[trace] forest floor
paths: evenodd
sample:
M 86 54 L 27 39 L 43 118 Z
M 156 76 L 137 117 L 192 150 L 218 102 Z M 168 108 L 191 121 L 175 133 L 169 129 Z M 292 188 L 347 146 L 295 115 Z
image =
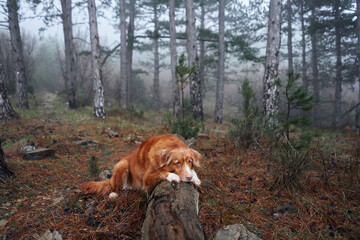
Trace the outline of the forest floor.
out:
M 115 163 L 138 147 L 140 143 L 150 136 L 168 133 L 168 127 L 157 114 L 147 113 L 143 116 L 114 109 L 107 111 L 107 118 L 103 120 L 94 119 L 91 108 L 81 108 L 77 110 L 70 110 L 55 95 L 43 94 L 33 105 L 31 110 L 17 110 L 21 115 L 21 120 L 0 124 L 0 137 L 4 140 L 3 147 L 8 165 L 15 175 L 9 183 L 0 183 L 0 239 L 35 239 L 47 229 L 57 230 L 65 239 L 141 239 L 141 227 L 146 207 L 146 197 L 141 191 L 129 190 L 123 191 L 116 200 L 95 196 L 81 194 L 77 188 L 80 183 L 93 179 L 89 174 L 89 159 L 96 157 L 99 170 L 111 169 Z M 247 151 L 236 149 L 227 138 L 227 126 L 206 122 L 203 132 L 211 138 L 198 138 L 192 147 L 200 152 L 204 156 L 197 172 L 202 182 L 200 190 L 200 209 L 199 216 L 207 238 L 212 239 L 216 230 L 230 224 L 240 223 L 263 239 L 359 239 L 360 229 L 359 156 L 355 154 L 360 145 L 360 138 L 348 132 L 338 133 L 327 133 L 319 140 L 329 151 L 320 159 L 314 159 L 313 167 L 302 179 L 302 189 L 291 191 L 274 186 L 273 166 L 259 148 Z M 21 147 L 31 144 L 55 150 L 55 157 L 38 160 L 24 160 Z M 73 143 L 78 140 L 92 140 L 91 145 L 77 146 Z M 107 127 L 119 133 L 119 137 L 110 137 L 105 131 Z

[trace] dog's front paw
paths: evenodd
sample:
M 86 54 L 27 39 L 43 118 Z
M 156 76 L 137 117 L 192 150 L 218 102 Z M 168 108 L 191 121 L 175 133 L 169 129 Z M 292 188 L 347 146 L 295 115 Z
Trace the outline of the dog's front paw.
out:
M 170 172 L 166 178 L 167 181 L 172 182 L 174 181 L 178 183 L 180 182 L 180 178 L 177 174 L 171 173 Z
M 193 177 L 191 181 L 192 182 L 197 186 L 200 186 L 201 185 L 201 181 L 198 177 L 195 171 L 193 170 L 191 171 L 193 175 Z

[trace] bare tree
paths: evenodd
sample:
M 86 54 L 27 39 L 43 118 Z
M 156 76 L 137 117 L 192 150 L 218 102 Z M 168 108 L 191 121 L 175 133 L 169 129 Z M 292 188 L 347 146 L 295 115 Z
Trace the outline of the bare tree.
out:
M 268 122 L 271 125 L 276 125 L 277 123 L 274 117 L 278 112 L 278 108 L 277 99 L 279 92 L 278 88 L 276 84 L 276 80 L 278 76 L 279 54 L 280 43 L 281 39 L 281 6 L 282 8 L 281 0 L 270 0 L 269 12 L 268 25 L 267 46 L 266 51 L 266 58 L 264 78 L 264 112 Z
M 304 9 L 304 0 L 300 0 L 300 14 L 301 30 L 301 34 L 302 40 L 301 38 L 302 57 L 302 84 L 305 90 L 307 91 L 308 89 L 308 85 L 309 85 L 307 77 L 306 58 L 306 50 L 305 31 L 306 31 L 305 27 L 304 14 L 305 14 Z
M 288 51 L 288 69 L 289 71 L 293 71 L 293 55 L 292 36 L 292 14 L 293 16 L 292 9 L 292 0 L 288 0 L 287 3 L 287 19 L 288 27 L 287 25 L 288 39 L 287 45 Z
M 63 23 L 63 28 L 65 44 L 65 69 L 66 69 L 65 73 L 66 79 L 65 78 L 69 108 L 74 109 L 78 107 L 77 98 L 77 92 L 76 69 L 76 64 L 74 47 L 73 36 L 72 10 L 72 0 L 61 0 L 62 13 L 61 15 Z
M 335 89 L 335 100 L 334 104 L 333 123 L 333 127 L 339 127 L 341 120 L 341 105 L 342 83 L 342 66 L 341 45 L 341 27 L 339 23 L 340 19 L 340 0 L 336 0 L 334 5 L 335 21 L 335 32 L 336 64 L 336 68 Z
M 190 97 L 194 118 L 199 119 L 203 119 L 203 109 L 201 91 L 201 85 L 199 73 L 199 60 L 197 54 L 197 41 L 195 21 L 194 4 L 193 0 L 186 0 L 186 23 L 187 45 L 187 50 L 189 65 L 195 65 L 196 69 L 190 78 Z
M 122 105 L 126 110 L 129 106 L 128 97 L 128 89 L 127 84 L 128 86 L 127 71 L 127 49 L 126 22 L 125 0 L 120 0 L 119 2 L 120 14 L 120 21 L 121 47 L 120 51 L 121 57 L 120 55 L 121 73 L 120 85 L 121 97 L 121 101 Z
M 95 0 L 88 0 L 88 4 L 89 22 L 90 30 L 91 52 L 92 73 L 93 81 L 94 103 L 94 113 L 95 117 L 101 118 L 105 118 L 104 95 L 104 90 L 102 80 L 102 68 L 100 58 L 100 52 L 99 37 L 97 23 L 96 9 Z
M 20 108 L 29 108 L 28 102 L 27 89 L 27 81 L 25 71 L 24 57 L 23 52 L 23 48 L 20 31 L 18 12 L 19 7 L 18 0 L 7 0 L 8 16 L 9 29 L 10 33 L 12 51 L 12 55 L 15 79 L 16 79 L 16 106 Z
M 225 68 L 224 70 L 225 56 L 225 45 L 224 40 L 225 30 L 225 0 L 220 0 L 219 3 L 219 34 L 218 45 L 219 49 L 218 66 L 218 76 L 217 81 L 216 96 L 215 117 L 215 122 L 218 123 L 222 123 L 223 117 L 223 109 L 224 87 L 224 76 Z
M 4 68 L 2 62 L 0 62 L 0 121 L 2 122 L 9 121 L 15 119 L 19 119 L 19 115 L 15 112 L 10 103 L 7 96 L 7 89 L 5 77 Z M 0 53 L 1 55 L 1 50 Z
M 180 94 L 179 89 L 177 85 L 177 80 L 176 71 L 177 59 L 176 42 L 176 38 L 175 17 L 175 0 L 169 0 L 169 25 L 170 43 L 171 73 L 171 77 L 173 96 L 173 116 L 178 117 L 180 114 L 181 109 L 180 106 Z
M 358 59 L 360 59 L 360 0 L 358 0 L 356 1 L 357 11 L 357 36 L 358 40 L 357 45 L 358 51 Z M 356 125 L 356 127 L 359 131 L 360 129 L 360 107 L 357 107 L 356 114 L 356 121 L 355 119 Z M 359 86 L 358 101 L 360 104 L 360 63 L 359 66 L 359 73 L 358 80 Z
M 159 68 L 160 70 L 159 61 L 159 26 L 158 11 L 158 7 L 156 1 L 155 1 L 151 4 L 153 4 L 154 22 L 154 32 L 153 36 L 154 52 L 154 69 L 153 90 L 153 106 L 155 110 L 159 109 L 160 105 L 160 93 L 159 72 Z
M 127 39 L 128 37 L 127 46 L 127 53 L 128 55 L 127 60 L 127 64 L 128 70 L 127 75 L 128 83 L 127 81 L 128 97 L 128 101 L 131 105 L 132 99 L 131 93 L 132 85 L 132 73 L 133 53 L 134 43 L 135 37 L 134 33 L 135 29 L 135 21 L 136 13 L 135 8 L 136 0 L 130 0 L 129 11 L 129 19 L 128 30 Z
M 311 40 L 311 50 L 312 56 L 311 54 L 312 75 L 312 80 L 314 92 L 314 104 L 313 117 L 315 121 L 316 122 L 317 122 L 319 118 L 319 114 L 318 110 L 320 102 L 320 92 L 319 83 L 318 62 L 318 58 L 317 33 L 317 29 L 313 29 L 310 34 Z M 316 11 L 313 7 L 311 10 L 311 20 L 312 22 L 316 21 Z

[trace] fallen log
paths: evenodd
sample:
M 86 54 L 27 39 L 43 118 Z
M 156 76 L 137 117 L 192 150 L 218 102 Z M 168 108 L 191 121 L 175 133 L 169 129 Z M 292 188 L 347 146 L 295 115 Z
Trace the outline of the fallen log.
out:
M 186 239 L 198 239 L 200 240 L 205 239 L 204 231 L 198 217 L 198 207 L 199 193 L 193 184 L 181 182 L 178 184 L 174 182 L 171 183 L 164 181 L 157 185 L 154 189 L 149 197 L 145 220 L 144 220 L 142 228 L 142 240 L 157 239 L 177 240 Z

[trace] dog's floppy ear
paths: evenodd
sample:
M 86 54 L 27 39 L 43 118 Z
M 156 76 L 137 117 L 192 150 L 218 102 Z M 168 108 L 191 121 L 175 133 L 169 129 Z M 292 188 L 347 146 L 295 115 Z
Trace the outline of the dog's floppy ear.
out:
M 159 166 L 160 168 L 164 166 L 169 164 L 171 160 L 170 157 L 171 156 L 168 156 L 169 149 L 162 149 L 158 152 L 158 156 L 160 160 L 159 162 L 160 166 Z
M 198 151 L 191 149 L 195 156 L 193 160 L 193 163 L 195 167 L 200 167 L 200 161 L 199 161 L 201 157 L 201 155 Z

